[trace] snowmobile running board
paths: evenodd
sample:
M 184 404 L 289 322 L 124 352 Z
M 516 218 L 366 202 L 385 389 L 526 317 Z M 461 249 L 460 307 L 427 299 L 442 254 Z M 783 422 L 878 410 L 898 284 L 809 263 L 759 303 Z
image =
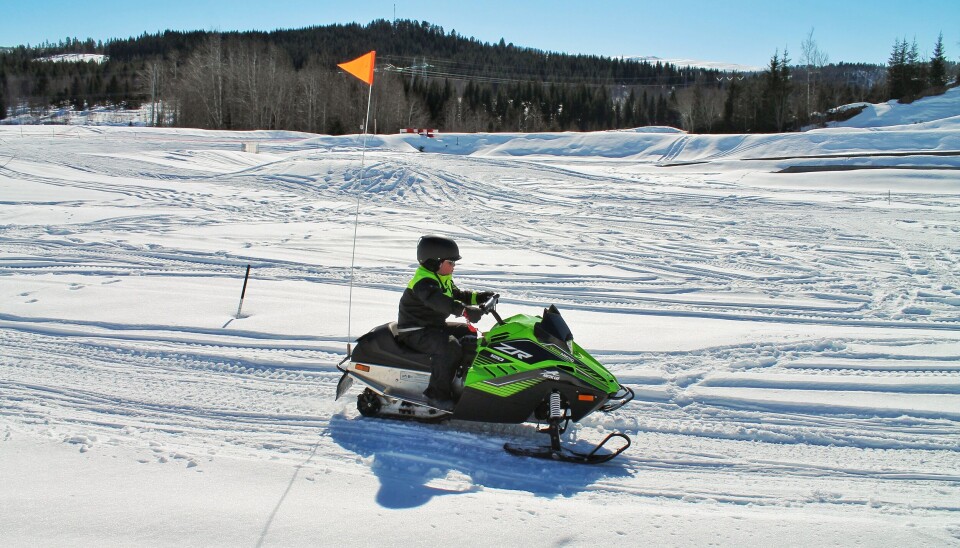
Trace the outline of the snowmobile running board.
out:
M 611 433 L 589 453 L 581 453 L 567 449 L 548 446 L 524 447 L 509 443 L 504 445 L 504 449 L 511 454 L 518 456 L 524 456 L 580 464 L 599 464 L 607 462 L 619 455 L 631 445 L 629 437 L 621 433 Z M 627 442 L 615 452 L 598 454 L 599 450 L 610 440 L 615 437 L 621 438 Z

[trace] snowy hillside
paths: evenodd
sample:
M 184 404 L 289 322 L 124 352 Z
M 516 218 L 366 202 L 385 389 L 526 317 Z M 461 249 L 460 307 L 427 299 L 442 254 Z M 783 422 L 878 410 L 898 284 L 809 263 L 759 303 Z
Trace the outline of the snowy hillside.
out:
M 75 53 L 71 54 L 60 54 L 36 59 L 40 61 L 59 62 L 94 62 L 100 64 L 105 63 L 108 59 L 107 55 L 97 54 L 80 54 Z
M 925 124 L 928 128 L 947 127 L 956 127 L 960 116 L 960 87 L 955 87 L 948 90 L 942 95 L 923 98 L 912 104 L 902 104 L 894 100 L 882 104 L 859 103 L 845 107 L 864 107 L 864 111 L 855 117 L 845 122 L 831 123 L 831 127 L 843 127 L 876 128 L 888 126 L 896 126 L 912 124 Z
M 944 546 L 960 543 L 960 141 L 958 94 L 938 115 L 925 99 L 894 119 L 907 125 L 835 128 L 797 134 L 701 136 L 666 129 L 577 134 L 370 136 L 363 181 L 357 137 L 112 127 L 0 126 L 0 528 L 0 546 L 148 545 L 202 546 L 381 545 L 811 545 Z M 609 416 L 592 415 L 565 435 L 567 443 L 595 442 L 614 429 L 630 435 L 634 446 L 611 463 L 590 467 L 513 457 L 501 450 L 504 443 L 540 441 L 533 425 L 427 424 L 361 418 L 355 407 L 356 391 L 333 401 L 346 342 L 396 315 L 398 298 L 413 272 L 416 238 L 429 231 L 450 234 L 461 244 L 458 286 L 501 291 L 503 314 L 535 313 L 551 303 L 563 310 L 577 341 L 637 392 L 637 400 Z M 354 209 L 361 197 L 352 321 L 347 310 Z M 241 317 L 235 318 L 244 270 L 253 268 Z M 241 151 L 255 141 L 260 153 Z

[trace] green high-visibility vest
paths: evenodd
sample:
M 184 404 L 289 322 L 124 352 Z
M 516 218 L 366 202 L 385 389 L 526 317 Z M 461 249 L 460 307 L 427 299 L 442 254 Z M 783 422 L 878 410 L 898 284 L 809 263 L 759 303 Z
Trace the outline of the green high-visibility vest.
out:
M 453 293 L 453 285 L 452 275 L 442 276 L 425 268 L 420 265 L 411 280 L 406 287 L 412 291 L 415 285 L 425 278 L 429 278 L 438 281 L 444 294 L 449 297 L 454 298 Z M 477 296 L 476 292 L 471 292 L 470 305 L 476 305 Z

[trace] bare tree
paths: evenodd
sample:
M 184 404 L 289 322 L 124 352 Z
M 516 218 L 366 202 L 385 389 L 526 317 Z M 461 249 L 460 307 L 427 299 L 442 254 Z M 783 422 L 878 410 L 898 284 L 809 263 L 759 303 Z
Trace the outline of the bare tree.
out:
M 173 51 L 169 55 L 164 67 L 165 71 L 165 84 L 159 107 L 158 119 L 160 125 L 165 125 L 171 123 L 176 124 L 181 116 L 180 104 L 182 103 L 178 89 L 180 80 L 180 61 L 179 52 Z
M 292 63 L 285 51 L 272 44 L 268 51 L 268 62 L 266 67 L 267 87 L 267 104 L 269 125 L 270 129 L 281 129 L 288 125 L 286 121 L 292 114 L 295 105 L 297 76 Z
M 694 86 L 676 92 L 676 106 L 681 116 L 681 124 L 685 130 L 693 132 L 710 132 L 715 124 L 723 116 L 725 93 L 718 86 L 708 82 L 704 75 L 700 74 L 697 78 Z
M 801 62 L 805 65 L 806 71 L 806 102 L 805 119 L 813 111 L 811 97 L 816 96 L 816 86 L 815 77 L 829 61 L 829 56 L 824 52 L 820 50 L 818 44 L 813 38 L 814 28 L 811 28 L 806 38 L 801 45 Z
M 220 34 L 212 34 L 197 50 L 187 62 L 183 72 L 183 85 L 181 91 L 185 100 L 183 105 L 184 113 L 183 125 L 192 125 L 212 127 L 216 129 L 224 129 L 227 114 L 225 100 L 226 100 L 227 60 L 222 39 Z M 194 122 L 194 117 L 200 118 Z
M 371 123 L 376 125 L 375 130 L 384 133 L 391 133 L 408 126 L 410 103 L 402 80 L 404 76 L 390 73 L 385 73 L 378 76 L 374 89 L 374 96 L 371 117 Z
M 697 122 L 694 104 L 696 99 L 695 94 L 695 88 L 689 88 L 678 91 L 675 95 L 675 106 L 680 115 L 682 129 L 693 132 Z
M 329 100 L 330 89 L 329 76 L 329 71 L 322 71 L 318 65 L 316 58 L 311 58 L 297 76 L 297 107 L 294 115 L 296 120 L 294 127 L 312 133 L 321 133 L 326 131 L 326 112 Z
M 454 132 L 461 132 L 463 127 L 464 106 L 462 97 L 457 93 L 446 105 L 444 118 L 446 122 L 444 127 L 445 131 Z
M 231 89 L 235 89 L 232 113 L 237 122 L 234 127 L 248 129 L 277 129 L 281 124 L 290 107 L 288 103 L 295 78 L 292 66 L 283 52 L 273 45 L 249 44 L 233 44 L 231 48 L 230 71 Z
M 163 62 L 158 59 L 154 59 L 146 62 L 143 69 L 137 75 L 137 80 L 138 84 L 143 91 L 149 95 L 150 105 L 150 126 L 157 126 L 160 119 L 159 114 L 161 99 L 163 92 L 164 76 L 166 69 Z

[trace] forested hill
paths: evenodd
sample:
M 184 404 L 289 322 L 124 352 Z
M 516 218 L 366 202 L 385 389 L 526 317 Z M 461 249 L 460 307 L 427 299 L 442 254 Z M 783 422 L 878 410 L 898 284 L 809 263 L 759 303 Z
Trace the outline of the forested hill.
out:
M 268 32 L 239 32 L 221 33 L 224 39 L 274 45 L 287 54 L 295 70 L 301 70 L 311 62 L 330 66 L 375 49 L 380 60 L 412 62 L 425 56 L 431 62 L 452 63 L 460 76 L 472 76 L 482 79 L 498 78 L 520 80 L 559 81 L 579 81 L 610 84 L 656 83 L 677 84 L 684 80 L 683 70 L 669 64 L 652 65 L 648 63 L 593 56 L 559 54 L 513 45 L 502 40 L 497 45 L 458 35 L 454 29 L 448 33 L 441 27 L 426 22 L 404 21 L 391 22 L 380 20 L 365 26 L 356 24 L 323 26 Z M 180 32 L 169 31 L 159 34 L 111 42 L 103 51 L 113 59 L 127 62 L 193 51 L 210 36 L 209 32 Z
M 154 124 L 219 129 L 286 129 L 335 134 L 360 131 L 366 106 L 364 89 L 335 66 L 371 50 L 377 50 L 377 70 L 370 130 L 385 134 L 406 127 L 429 127 L 447 131 L 584 131 L 666 124 L 694 131 L 779 131 L 810 122 L 809 113 L 845 103 L 879 98 L 877 84 L 885 71 L 884 67 L 843 65 L 817 68 L 821 79 L 810 86 L 791 85 L 789 61 L 775 54 L 766 74 L 726 74 L 711 70 L 584 55 L 567 55 L 516 46 L 503 40 L 492 45 L 422 21 L 377 21 L 366 25 L 334 25 L 268 32 L 167 32 L 101 43 L 73 40 L 36 48 L 20 47 L 0 53 L 0 117 L 28 109 L 70 104 L 78 110 L 101 104 L 135 106 L 149 104 Z M 99 53 L 109 56 L 106 62 L 55 63 L 36 59 L 62 53 Z M 838 75 L 827 82 L 826 74 Z

